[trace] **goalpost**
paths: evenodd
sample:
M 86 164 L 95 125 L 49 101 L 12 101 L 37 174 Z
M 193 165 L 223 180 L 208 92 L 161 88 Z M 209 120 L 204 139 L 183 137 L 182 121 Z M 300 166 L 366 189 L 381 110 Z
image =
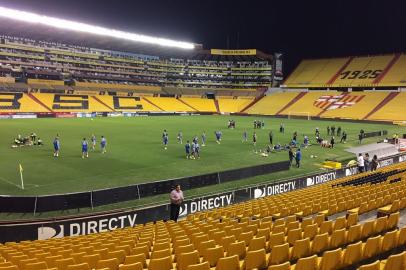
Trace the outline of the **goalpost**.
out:
M 289 111 L 288 114 L 288 119 L 304 119 L 311 120 L 311 117 L 310 112 L 301 112 Z

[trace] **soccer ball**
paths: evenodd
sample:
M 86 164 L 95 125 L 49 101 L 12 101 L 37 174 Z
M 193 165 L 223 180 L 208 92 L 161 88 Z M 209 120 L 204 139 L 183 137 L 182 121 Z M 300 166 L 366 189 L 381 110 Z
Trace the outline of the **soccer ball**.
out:
M 95 119 L 91 118 L 91 122 L 92 121 Z

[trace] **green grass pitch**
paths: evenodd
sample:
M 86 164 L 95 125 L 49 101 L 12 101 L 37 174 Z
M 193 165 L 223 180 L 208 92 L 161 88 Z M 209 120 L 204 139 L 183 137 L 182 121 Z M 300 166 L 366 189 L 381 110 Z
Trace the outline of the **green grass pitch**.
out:
M 187 197 L 216 192 L 256 183 L 273 181 L 319 170 L 321 162 L 327 159 L 347 160 L 354 157 L 344 149 L 357 144 L 357 135 L 362 127 L 366 132 L 387 129 L 390 137 L 395 132 L 401 134 L 406 133 L 404 127 L 382 124 L 357 123 L 259 117 L 215 116 L 156 116 L 155 117 L 111 118 L 39 119 L 4 119 L 0 121 L 0 195 L 32 195 L 57 194 L 98 189 L 199 174 L 285 160 L 287 160 L 287 152 L 273 153 L 268 157 L 263 157 L 256 153 L 252 143 L 253 119 L 265 120 L 265 129 L 256 130 L 258 137 L 257 150 L 265 148 L 269 141 L 268 136 L 269 130 L 273 131 L 275 143 L 285 144 L 291 140 L 293 132 L 297 130 L 299 140 L 303 141 L 303 135 L 308 135 L 313 142 L 315 129 L 319 127 L 323 137 L 326 137 L 326 127 L 330 125 L 341 126 L 349 135 L 347 144 L 340 144 L 338 137 L 335 149 L 325 149 L 318 146 L 312 146 L 303 150 L 302 168 L 291 168 L 291 170 L 192 190 L 184 191 Z M 207 146 L 201 148 L 201 158 L 197 160 L 186 160 L 184 146 L 177 143 L 176 134 L 182 130 L 184 142 L 197 134 L 200 142 L 202 131 L 207 133 Z M 12 149 L 11 144 L 17 134 L 26 135 L 34 131 L 46 144 L 41 147 L 35 146 Z M 95 210 L 102 210 L 157 202 L 167 200 L 167 194 L 141 200 L 100 207 Z M 89 140 L 93 133 L 98 139 L 96 150 L 89 152 L 89 158 L 81 159 L 81 140 L 85 137 Z M 56 134 L 60 136 L 61 145 L 60 158 L 53 158 L 52 141 Z M 108 143 L 106 154 L 101 154 L 99 144 L 101 135 L 106 136 Z M 164 128 L 169 132 L 169 145 L 166 151 L 163 147 L 161 138 Z M 20 179 L 18 166 L 21 162 L 23 167 L 25 190 L 20 189 Z M 214 130 L 222 130 L 223 139 L 220 145 L 215 142 Z M 235 119 L 237 129 L 226 129 L 228 119 Z M 245 129 L 248 133 L 248 143 L 242 143 L 242 134 Z M 285 125 L 285 134 L 279 133 L 279 126 L 282 121 Z M 364 143 L 374 143 L 379 138 L 369 138 Z M 318 158 L 309 158 L 312 154 Z

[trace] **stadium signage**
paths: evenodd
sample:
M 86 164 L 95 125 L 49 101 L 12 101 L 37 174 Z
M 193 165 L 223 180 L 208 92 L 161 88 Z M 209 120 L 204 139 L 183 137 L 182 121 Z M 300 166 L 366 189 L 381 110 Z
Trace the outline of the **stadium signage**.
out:
M 334 172 L 331 172 L 323 174 L 310 177 L 309 176 L 306 180 L 306 186 L 312 186 L 316 184 L 319 184 L 324 183 L 329 181 L 334 180 L 337 178 L 337 172 L 333 171 Z
M 233 193 L 227 193 L 225 194 L 217 195 L 217 196 L 201 198 L 194 200 L 190 201 L 186 201 L 181 207 L 180 214 L 180 216 L 183 216 L 197 212 L 213 209 L 230 205 L 234 203 L 234 198 Z
M 38 227 L 38 240 L 43 240 L 53 238 L 59 238 L 67 236 L 75 236 L 112 231 L 120 228 L 129 227 L 134 227 L 136 224 L 137 213 L 130 213 L 130 214 L 107 218 L 101 217 L 103 218 L 97 217 L 92 220 L 88 220 L 80 222 L 70 221 L 63 222 L 63 224 L 59 224 L 55 225 Z
M 296 181 L 290 181 L 282 183 L 281 183 L 265 186 L 258 188 L 254 189 L 254 198 L 266 197 L 267 196 L 275 195 L 295 190 L 296 188 Z
M 256 49 L 252 49 L 234 50 L 233 50 L 215 49 L 211 49 L 211 54 L 214 55 L 256 55 L 257 53 Z

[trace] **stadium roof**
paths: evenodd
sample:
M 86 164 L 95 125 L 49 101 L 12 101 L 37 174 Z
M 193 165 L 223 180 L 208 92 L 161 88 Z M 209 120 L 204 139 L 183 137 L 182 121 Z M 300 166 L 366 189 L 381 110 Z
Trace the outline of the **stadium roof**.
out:
M 251 58 L 269 59 L 272 57 L 258 50 L 257 57 L 237 56 L 222 56 L 210 55 L 210 51 L 204 50 L 201 44 L 183 42 L 146 36 L 148 43 L 129 38 L 128 35 L 136 35 L 138 34 L 129 33 L 71 21 L 54 18 L 26 12 L 9 9 L 0 6 L 0 33 L 1 35 L 53 42 L 86 47 L 135 53 L 170 58 L 189 58 L 205 60 L 215 60 L 226 61 L 230 60 L 237 61 L 252 60 Z M 76 26 L 80 28 L 81 24 L 93 31 L 74 30 Z M 64 22 L 72 23 L 71 27 L 63 27 Z M 103 30 L 110 31 L 109 34 L 103 34 Z M 153 41 L 162 41 L 161 43 L 157 42 L 150 42 Z M 53 19 L 57 25 L 53 25 Z M 114 33 L 120 33 L 116 37 Z M 43 20 L 47 22 L 38 22 Z M 22 18 L 24 14 L 26 18 Z

